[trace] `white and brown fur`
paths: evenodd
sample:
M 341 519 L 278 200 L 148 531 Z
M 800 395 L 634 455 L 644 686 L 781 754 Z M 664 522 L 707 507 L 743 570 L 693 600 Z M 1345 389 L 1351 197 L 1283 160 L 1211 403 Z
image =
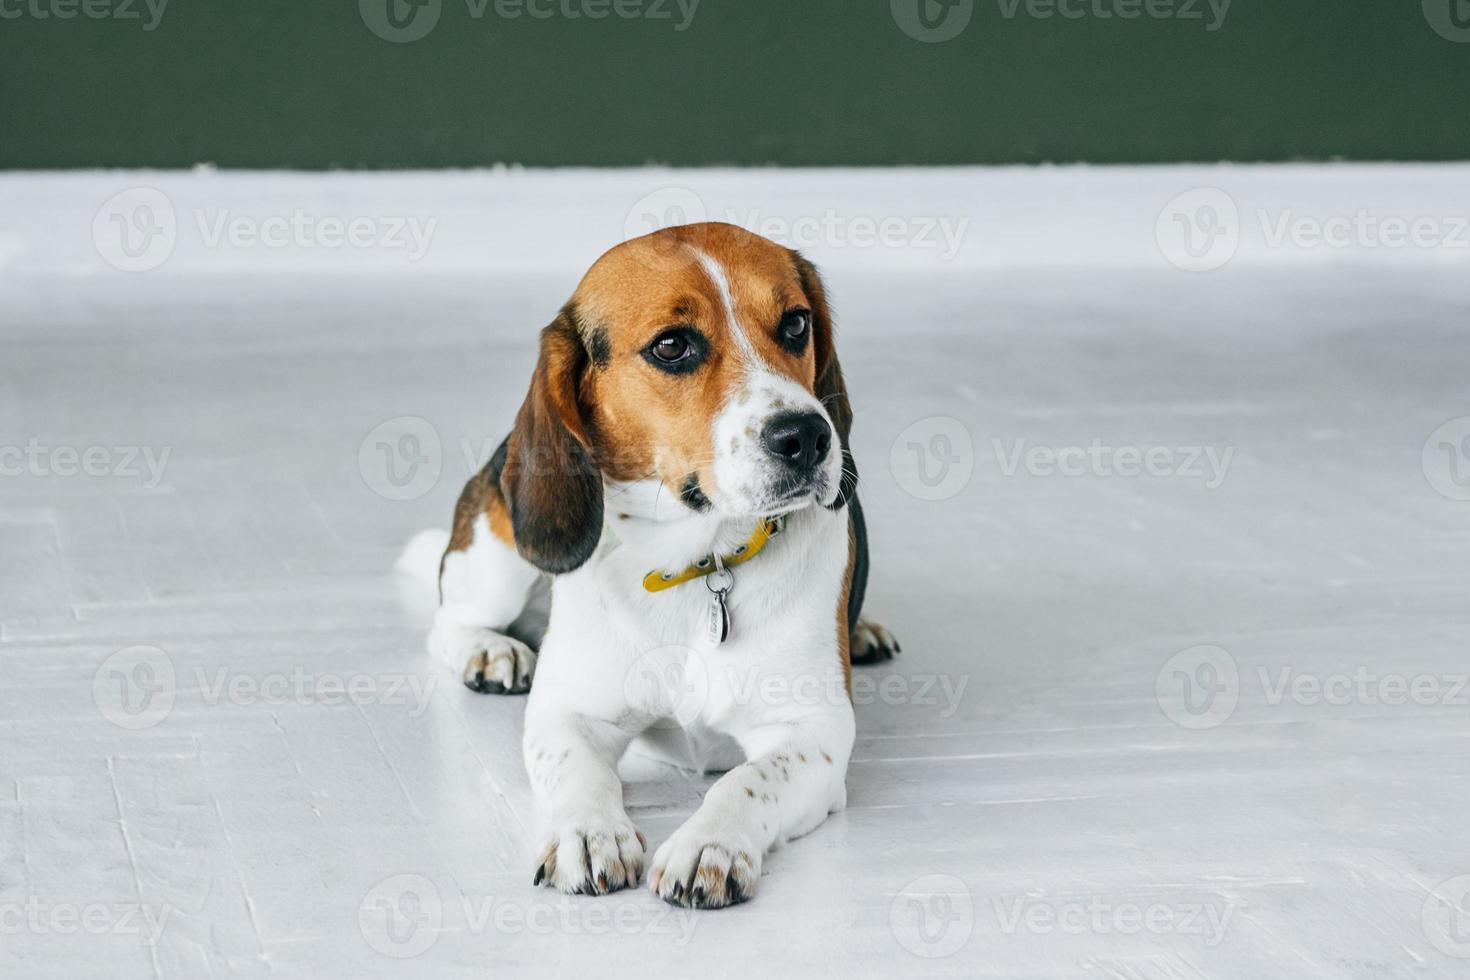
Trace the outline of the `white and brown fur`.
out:
M 723 907 L 753 896 L 767 849 L 811 830 L 845 804 L 845 772 L 855 736 L 849 665 L 888 659 L 898 646 L 884 629 L 859 618 L 867 575 L 866 538 L 848 441 L 851 417 L 824 290 L 815 269 L 798 254 L 732 225 L 704 224 L 669 229 L 615 246 L 593 265 L 560 315 L 542 331 L 539 362 L 513 430 L 489 464 L 464 487 L 440 570 L 440 598 L 429 647 L 479 693 L 528 693 L 523 753 L 542 822 L 535 881 L 569 892 L 600 894 L 637 884 L 643 869 L 645 840 L 626 814 L 617 764 L 631 744 L 690 750 L 732 738 L 745 757 L 713 785 L 697 812 L 654 853 L 647 883 L 667 901 L 695 907 Z M 649 570 L 679 571 L 708 553 L 729 554 L 747 539 L 759 517 L 787 513 L 785 531 L 733 574 L 730 640 L 716 647 L 700 642 L 712 596 L 701 579 L 655 594 L 641 587 Z M 793 499 L 758 437 L 769 418 L 794 411 L 820 414 L 837 439 L 806 490 Z M 676 375 L 649 360 L 648 346 L 672 326 L 697 332 L 706 347 L 697 368 Z M 698 680 L 698 698 L 683 697 L 648 682 L 651 655 Z M 806 312 L 808 339 L 799 351 L 783 331 Z M 544 635 L 533 621 L 549 590 L 551 602 Z

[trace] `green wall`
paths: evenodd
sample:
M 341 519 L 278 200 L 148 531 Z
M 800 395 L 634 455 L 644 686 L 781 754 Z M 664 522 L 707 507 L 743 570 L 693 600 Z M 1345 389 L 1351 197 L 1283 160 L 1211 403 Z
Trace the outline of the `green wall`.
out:
M 0 0 L 0 168 L 181 167 L 201 162 L 244 168 L 354 168 L 676 164 L 842 165 L 1346 159 L 1470 159 L 1470 0 L 1232 0 L 1169 0 L 945 0 L 770 0 L 700 0 L 689 17 L 690 0 L 415 0 L 423 9 L 393 0 L 412 34 L 430 30 L 417 40 L 385 41 L 384 0 Z M 950 40 L 917 41 L 919 1 L 943 35 L 970 21 Z

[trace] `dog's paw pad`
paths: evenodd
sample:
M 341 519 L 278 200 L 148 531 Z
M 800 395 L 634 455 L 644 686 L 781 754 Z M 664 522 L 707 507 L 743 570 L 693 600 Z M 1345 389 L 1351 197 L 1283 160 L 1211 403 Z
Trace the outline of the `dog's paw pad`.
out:
M 478 693 L 501 694 L 523 694 L 530 690 L 536 663 L 536 653 L 522 642 L 488 630 L 478 631 L 464 667 L 463 680 L 466 687 Z
M 609 823 L 567 827 L 551 838 L 543 848 L 533 882 L 573 894 L 600 895 L 637 885 L 642 872 L 644 851 L 644 837 L 629 823 Z
M 901 653 L 901 647 L 892 633 L 885 627 L 873 621 L 860 617 L 850 639 L 850 660 L 855 665 L 864 665 L 884 662 L 892 659 L 896 654 Z
M 739 845 L 709 840 L 710 836 L 682 829 L 661 846 L 654 859 L 649 878 L 650 890 L 670 904 L 699 909 L 717 909 L 740 903 L 752 897 L 757 889 L 761 864 L 760 855 Z

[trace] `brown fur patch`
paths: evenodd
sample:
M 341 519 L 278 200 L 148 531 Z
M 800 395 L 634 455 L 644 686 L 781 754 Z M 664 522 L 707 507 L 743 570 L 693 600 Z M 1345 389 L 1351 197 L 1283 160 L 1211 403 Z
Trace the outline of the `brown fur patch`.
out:
M 508 508 L 499 488 L 500 470 L 504 455 L 498 450 L 482 470 L 470 478 L 461 492 L 455 508 L 450 541 L 440 564 L 440 575 L 442 579 L 444 563 L 450 553 L 466 551 L 473 544 L 474 526 L 482 514 L 486 517 L 491 533 L 510 548 L 515 549 L 514 534 Z
M 814 341 L 801 356 L 792 354 L 779 345 L 774 333 L 786 309 L 823 302 L 806 294 L 798 259 L 789 250 L 732 225 L 713 223 L 667 229 L 614 247 L 593 265 L 574 294 L 573 303 L 582 318 L 596 323 L 607 332 L 606 367 L 585 378 L 585 395 L 605 471 L 615 479 L 631 481 L 655 476 L 676 488 L 693 472 L 706 492 L 719 492 L 712 468 L 714 456 L 711 423 L 746 374 L 742 344 L 733 334 L 739 329 L 767 364 L 813 392 L 816 378 L 818 343 Z M 647 363 L 640 354 L 655 337 L 675 325 L 693 327 L 709 340 L 710 354 L 696 372 L 672 376 Z M 720 264 L 729 288 L 736 321 L 731 323 L 722 292 L 701 261 L 704 256 Z
M 603 486 L 597 450 L 585 416 L 584 389 L 592 363 L 576 325 L 574 308 L 570 305 L 542 332 L 540 355 L 528 393 L 509 437 L 499 481 L 501 494 L 508 507 L 518 553 L 544 571 L 561 574 L 579 567 L 592 554 L 601 535 L 603 520 Z
M 490 465 L 468 482 L 457 506 L 450 551 L 468 548 L 477 516 L 485 514 L 495 535 L 548 572 L 570 571 L 590 555 L 602 527 L 600 473 L 621 482 L 657 478 L 672 488 L 684 487 L 692 473 L 705 494 L 717 496 L 711 423 L 746 375 L 746 342 L 766 365 L 817 395 L 832 416 L 845 450 L 851 415 L 835 354 L 825 293 L 814 267 L 797 253 L 730 224 L 709 223 L 671 228 L 617 245 L 595 261 L 556 321 L 543 332 L 541 358 L 498 469 Z M 647 363 L 642 351 L 670 327 L 693 327 L 709 342 L 707 358 L 696 370 L 676 376 Z M 784 348 L 775 335 L 784 312 L 797 306 L 812 310 L 812 339 L 799 355 Z M 701 261 L 706 257 L 720 266 L 729 292 L 730 310 L 719 285 Z M 846 665 L 848 630 L 838 628 Z

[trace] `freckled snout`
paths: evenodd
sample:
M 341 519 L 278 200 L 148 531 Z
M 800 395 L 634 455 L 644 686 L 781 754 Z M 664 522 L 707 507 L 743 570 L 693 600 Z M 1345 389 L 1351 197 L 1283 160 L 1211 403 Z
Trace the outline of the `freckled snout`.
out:
M 831 450 L 832 430 L 826 419 L 817 412 L 788 411 L 773 416 L 763 428 L 760 437 L 762 445 L 769 455 L 778 461 L 793 475 L 809 475 L 826 460 Z

